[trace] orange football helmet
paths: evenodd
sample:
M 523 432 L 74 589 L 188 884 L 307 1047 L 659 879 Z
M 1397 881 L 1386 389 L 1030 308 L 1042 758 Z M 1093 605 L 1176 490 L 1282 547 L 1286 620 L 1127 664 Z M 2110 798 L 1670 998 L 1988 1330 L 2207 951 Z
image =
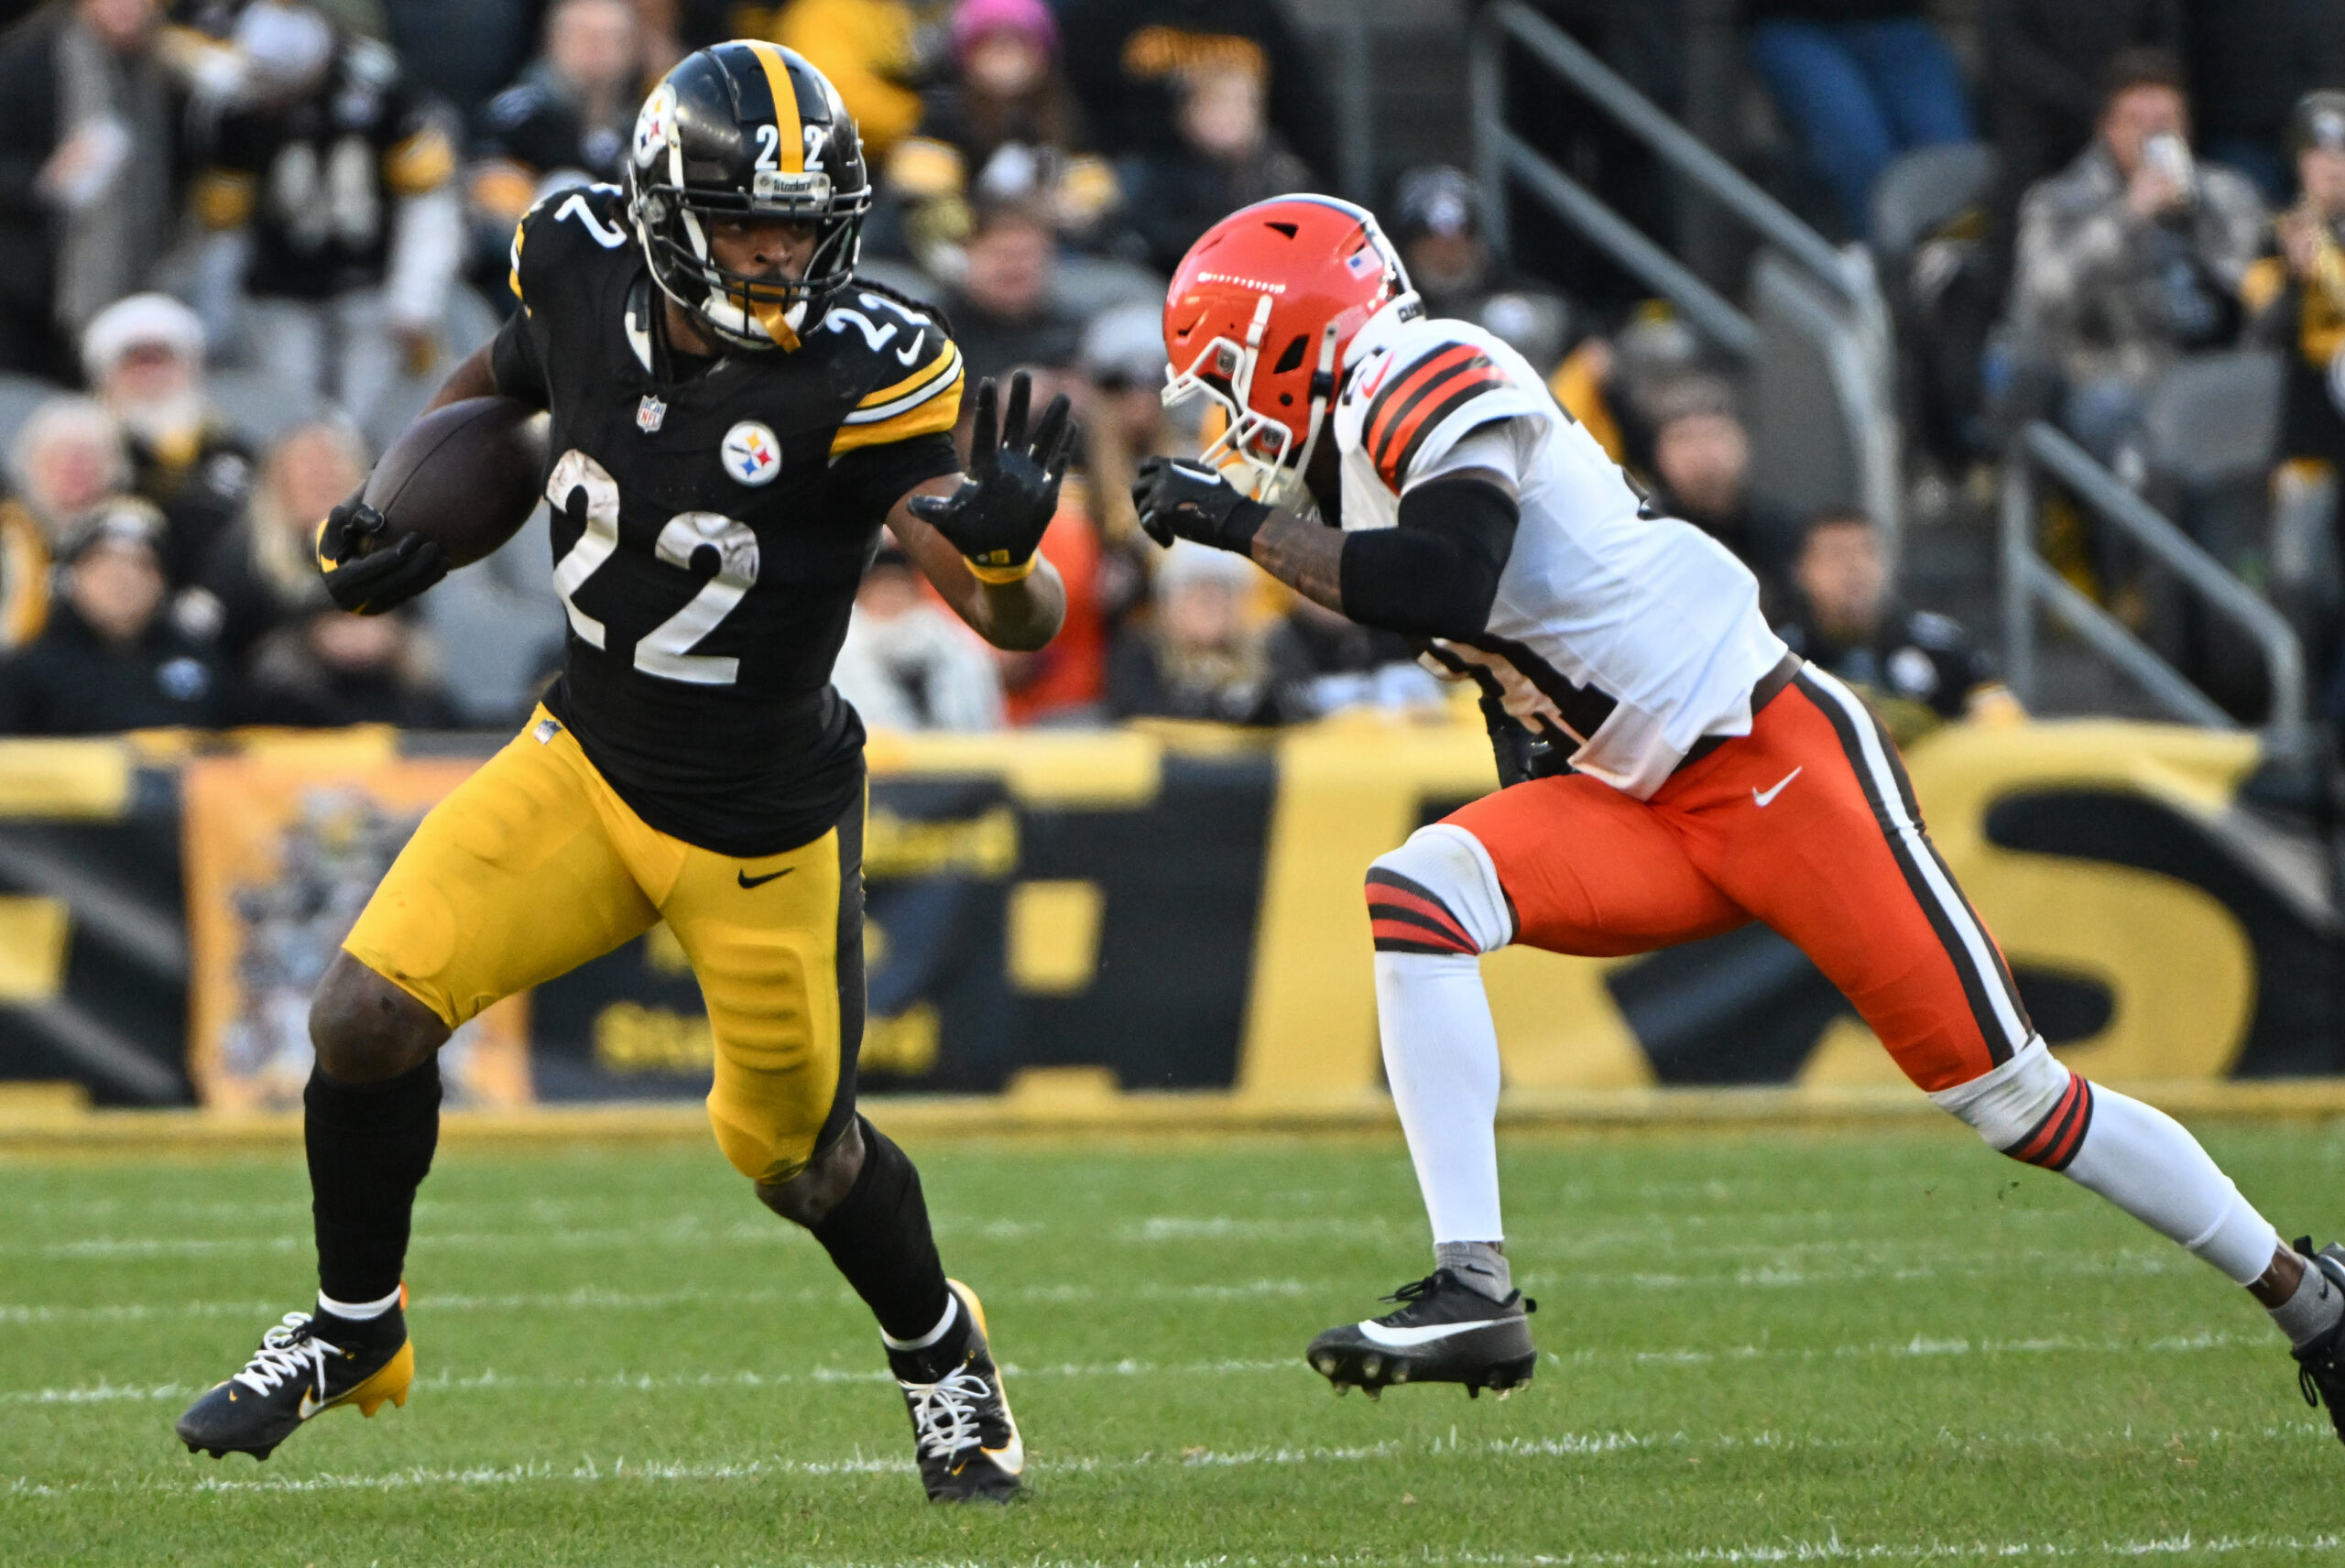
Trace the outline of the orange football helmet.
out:
M 1164 400 L 1168 406 L 1202 395 L 1220 409 L 1227 423 L 1202 457 L 1256 501 L 1292 506 L 1303 498 L 1302 479 L 1336 392 L 1336 366 L 1358 327 L 1389 301 L 1414 296 L 1398 253 L 1367 209 L 1332 197 L 1298 193 L 1247 206 L 1215 224 L 1187 252 L 1171 281 L 1162 319 L 1168 366 Z

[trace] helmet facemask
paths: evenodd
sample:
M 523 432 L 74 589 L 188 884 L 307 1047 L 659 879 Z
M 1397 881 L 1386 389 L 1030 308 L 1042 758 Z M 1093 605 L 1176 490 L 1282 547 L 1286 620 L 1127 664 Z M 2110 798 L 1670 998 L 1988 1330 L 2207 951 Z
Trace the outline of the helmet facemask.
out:
M 1199 458 L 1251 499 L 1305 516 L 1315 507 L 1304 479 L 1333 397 L 1337 324 L 1331 321 L 1321 332 L 1318 359 L 1311 382 L 1305 427 L 1299 446 L 1292 425 L 1255 408 L 1251 395 L 1273 299 L 1261 294 L 1243 346 L 1224 336 L 1207 341 L 1183 370 L 1168 365 L 1162 401 L 1169 408 L 1201 396 L 1225 415 L 1226 427 Z
M 654 278 L 667 295 L 732 346 L 753 350 L 795 346 L 796 334 L 818 315 L 823 303 L 850 281 L 859 257 L 862 225 L 871 200 L 868 188 L 834 198 L 827 173 L 778 176 L 759 170 L 760 186 L 770 186 L 771 195 L 692 187 L 630 174 L 638 186 L 638 235 Z M 709 241 L 709 225 L 719 218 L 812 223 L 816 230 L 816 244 L 802 278 L 758 277 L 728 270 L 717 262 Z M 784 192 L 781 180 L 797 188 Z

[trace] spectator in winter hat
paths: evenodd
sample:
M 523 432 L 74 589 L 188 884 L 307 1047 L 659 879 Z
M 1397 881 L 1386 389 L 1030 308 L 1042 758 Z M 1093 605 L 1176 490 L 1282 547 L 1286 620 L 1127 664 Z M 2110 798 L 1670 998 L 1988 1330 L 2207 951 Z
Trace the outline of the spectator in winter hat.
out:
M 93 318 L 82 337 L 82 353 L 88 381 L 121 426 L 131 470 L 129 488 L 158 507 L 168 525 L 162 549 L 165 572 L 174 586 L 184 586 L 199 573 L 213 541 L 243 506 L 251 482 L 251 451 L 218 413 L 206 394 L 204 380 L 205 333 L 195 311 L 167 294 L 144 293 L 118 301 Z
M 1092 235 L 1118 196 L 1111 165 L 1090 152 L 1084 117 L 1058 67 L 1056 23 L 1043 0 L 963 0 L 951 17 L 954 74 L 924 93 L 920 131 L 899 143 L 886 165 L 884 183 L 889 196 L 911 206 L 905 221 L 907 243 L 922 266 L 946 276 L 954 264 L 939 264 L 933 252 L 966 237 L 970 202 L 1031 202 L 1049 213 L 1062 235 L 1080 239 Z

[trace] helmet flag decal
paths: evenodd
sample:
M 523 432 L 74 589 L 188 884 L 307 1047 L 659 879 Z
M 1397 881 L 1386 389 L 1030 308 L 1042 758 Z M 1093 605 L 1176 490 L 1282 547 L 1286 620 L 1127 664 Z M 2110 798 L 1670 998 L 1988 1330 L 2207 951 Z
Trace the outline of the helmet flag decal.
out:
M 1201 397 L 1220 411 L 1226 423 L 1201 459 L 1256 500 L 1307 510 L 1311 503 L 1303 479 L 1328 424 L 1346 348 L 1370 316 L 1389 306 L 1407 310 L 1416 302 L 1402 265 L 1367 210 L 1332 198 L 1300 193 L 1259 202 L 1221 219 L 1192 246 L 1167 289 L 1163 328 L 1168 354 L 1166 404 Z

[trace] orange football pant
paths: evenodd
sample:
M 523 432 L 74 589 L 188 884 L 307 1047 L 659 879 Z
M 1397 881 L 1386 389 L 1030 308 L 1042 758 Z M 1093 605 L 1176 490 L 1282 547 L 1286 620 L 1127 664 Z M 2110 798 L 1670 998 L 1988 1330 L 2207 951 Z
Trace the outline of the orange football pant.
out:
M 1581 774 L 1522 783 L 1470 804 L 1445 820 L 1473 835 L 1488 850 L 1516 919 L 1515 940 L 1550 952 L 1589 956 L 1629 955 L 1715 935 L 1758 919 L 1799 947 L 1842 992 L 1915 1084 L 1934 1093 L 1972 1081 L 2013 1057 L 2033 1031 L 2002 956 L 1928 840 L 1895 746 L 1862 702 L 1829 675 L 1805 668 L 1753 717 L 1752 731 L 1684 766 L 1646 802 Z

